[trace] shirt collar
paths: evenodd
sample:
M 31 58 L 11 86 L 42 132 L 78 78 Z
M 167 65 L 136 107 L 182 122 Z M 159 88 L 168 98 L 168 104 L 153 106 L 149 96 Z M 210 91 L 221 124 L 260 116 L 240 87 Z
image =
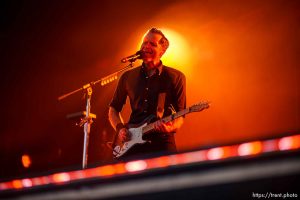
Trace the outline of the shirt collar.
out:
M 162 61 L 160 61 L 159 65 L 157 65 L 159 66 L 154 69 L 156 72 L 155 74 L 159 73 L 157 74 L 160 75 L 161 75 L 163 67 Z M 142 69 L 145 74 L 147 73 L 145 67 L 146 67 L 144 63 L 142 65 Z

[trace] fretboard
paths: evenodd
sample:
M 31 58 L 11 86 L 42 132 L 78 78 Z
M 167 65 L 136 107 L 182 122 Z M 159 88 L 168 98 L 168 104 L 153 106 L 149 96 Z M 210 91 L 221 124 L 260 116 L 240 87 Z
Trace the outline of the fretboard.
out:
M 190 108 L 186 108 L 186 109 L 180 111 L 174 114 L 168 116 L 162 119 L 161 120 L 165 123 L 169 122 L 186 114 L 190 113 Z M 154 124 L 155 122 L 148 124 L 147 126 L 143 127 L 142 132 L 142 134 L 149 132 L 153 130 L 154 130 Z

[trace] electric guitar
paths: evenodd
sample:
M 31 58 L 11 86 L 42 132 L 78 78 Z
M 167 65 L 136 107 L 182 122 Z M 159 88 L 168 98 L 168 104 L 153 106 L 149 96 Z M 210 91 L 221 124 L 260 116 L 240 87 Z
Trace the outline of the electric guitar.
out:
M 149 133 L 154 130 L 154 124 L 155 122 L 148 124 L 147 125 L 147 122 L 142 125 L 135 128 L 130 128 L 128 129 L 130 137 L 130 141 L 123 142 L 118 140 L 117 135 L 114 144 L 113 150 L 113 154 L 114 158 L 119 158 L 122 156 L 130 149 L 134 146 L 138 144 L 143 144 L 147 142 L 148 141 L 143 139 L 143 135 Z M 165 123 L 169 122 L 173 120 L 189 113 L 195 112 L 199 112 L 205 109 L 209 108 L 209 102 L 200 102 L 200 103 L 193 105 L 192 106 L 173 114 L 166 117 L 160 120 L 164 122 Z

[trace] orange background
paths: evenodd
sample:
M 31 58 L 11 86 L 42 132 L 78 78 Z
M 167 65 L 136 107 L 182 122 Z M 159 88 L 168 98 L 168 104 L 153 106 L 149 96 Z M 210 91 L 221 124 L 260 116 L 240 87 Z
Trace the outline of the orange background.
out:
M 191 105 L 202 100 L 212 101 L 211 107 L 203 112 L 187 115 L 183 126 L 176 135 L 178 149 L 183 150 L 228 143 L 232 143 L 288 134 L 299 133 L 300 127 L 300 70 L 299 66 L 300 28 L 299 2 L 295 0 L 255 1 L 202 1 L 192 0 L 178 1 L 174 0 L 158 1 L 106 1 L 81 2 L 72 1 L 54 2 L 1 2 L 2 15 L 1 86 L 1 103 L 2 107 L 0 145 L 0 161 L 5 164 L 0 177 L 15 176 L 40 171 L 51 170 L 68 166 L 80 166 L 82 157 L 83 129 L 74 126 L 75 121 L 66 119 L 65 115 L 86 109 L 81 92 L 60 102 L 56 101 L 58 96 L 76 89 L 89 82 L 95 81 L 125 66 L 120 64 L 120 59 L 137 51 L 143 34 L 151 27 L 163 28 L 171 42 L 170 48 L 163 59 L 164 63 L 185 72 L 187 80 L 187 104 Z M 105 146 L 114 133 L 107 119 L 108 106 L 116 86 L 116 81 L 103 87 L 99 84 L 93 88 L 92 110 L 97 116 L 91 130 L 89 153 L 89 164 L 109 162 L 109 149 Z M 25 169 L 22 165 L 22 155 L 28 155 L 32 165 Z M 127 106 L 122 113 L 128 118 L 129 111 Z

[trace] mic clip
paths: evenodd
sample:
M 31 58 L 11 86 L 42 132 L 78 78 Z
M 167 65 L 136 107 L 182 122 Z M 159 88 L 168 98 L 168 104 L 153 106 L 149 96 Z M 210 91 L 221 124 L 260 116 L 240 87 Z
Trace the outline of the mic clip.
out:
M 123 63 L 130 62 L 132 63 L 136 61 L 137 59 L 141 59 L 142 57 L 142 51 L 137 51 L 135 54 L 124 58 L 120 61 Z

